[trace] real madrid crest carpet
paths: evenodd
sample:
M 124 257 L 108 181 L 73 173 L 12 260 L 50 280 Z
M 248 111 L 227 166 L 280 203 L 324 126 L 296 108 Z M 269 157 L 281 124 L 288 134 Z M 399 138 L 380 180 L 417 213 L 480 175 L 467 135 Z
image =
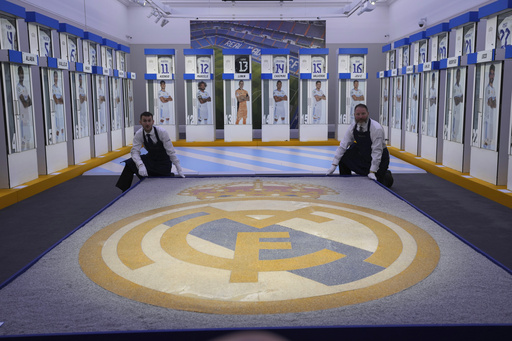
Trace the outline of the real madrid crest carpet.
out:
M 222 328 L 269 328 L 303 326 L 382 326 L 507 324 L 512 316 L 512 276 L 507 270 L 497 265 L 403 200 L 366 177 L 331 177 L 148 178 L 141 182 L 102 211 L 51 250 L 35 264 L 0 290 L 0 304 L 3 324 L 0 335 L 105 332 L 140 330 L 172 330 Z

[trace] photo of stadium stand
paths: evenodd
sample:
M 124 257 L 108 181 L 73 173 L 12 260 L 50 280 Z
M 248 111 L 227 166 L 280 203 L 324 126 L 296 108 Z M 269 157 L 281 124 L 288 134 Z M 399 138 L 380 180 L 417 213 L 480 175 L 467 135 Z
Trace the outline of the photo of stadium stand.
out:
M 214 48 L 218 51 L 225 49 L 252 49 L 252 60 L 259 64 L 261 60 L 261 49 L 269 48 L 290 49 L 290 63 L 289 67 L 291 84 L 290 89 L 291 94 L 290 99 L 290 125 L 292 129 L 297 128 L 298 107 L 297 103 L 298 93 L 297 82 L 299 71 L 299 49 L 304 48 L 325 48 L 325 21 L 191 21 L 191 48 L 195 49 L 208 48 Z M 258 128 L 261 123 L 260 117 L 261 109 L 261 99 L 259 95 L 259 82 L 253 82 L 253 99 L 254 127 Z M 216 99 L 217 127 L 222 127 L 222 110 L 218 108 L 222 103 L 222 98 Z M 216 71 L 220 71 L 218 67 L 222 68 L 222 53 L 216 53 Z M 253 79 L 259 79 L 260 68 L 253 64 Z M 216 81 L 216 96 L 222 96 L 222 84 Z

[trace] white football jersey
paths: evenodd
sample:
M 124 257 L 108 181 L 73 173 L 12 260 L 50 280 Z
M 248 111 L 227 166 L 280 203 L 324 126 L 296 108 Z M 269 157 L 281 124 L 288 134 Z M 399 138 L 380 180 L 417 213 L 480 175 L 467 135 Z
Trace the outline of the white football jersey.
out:
M 159 73 L 164 74 L 168 74 L 172 73 L 172 57 L 165 56 L 163 57 L 159 57 L 158 60 Z
M 408 48 L 407 46 L 403 48 L 402 62 L 402 66 L 406 67 L 409 66 L 409 46 Z
M 395 51 L 391 51 L 389 55 L 389 69 L 394 69 L 395 67 Z
M 71 62 L 75 62 L 77 59 L 77 51 L 75 41 L 71 39 L 69 39 L 68 42 L 68 47 L 69 61 Z
M 318 56 L 316 56 L 312 58 L 312 73 L 315 74 L 320 74 L 325 73 L 325 61 L 324 57 Z
M 362 56 L 352 56 L 350 59 L 350 72 L 353 73 L 364 73 L 364 57 Z
M 501 43 L 500 47 L 504 49 L 506 45 L 511 45 L 511 41 L 512 37 L 511 38 L 512 24 L 512 15 L 511 15 L 507 17 L 498 25 L 498 36 Z
M 446 59 L 448 55 L 447 51 L 448 47 L 447 45 L 448 41 L 448 39 L 447 35 L 443 35 L 445 36 L 440 40 L 438 48 L 438 59 Z
M 273 92 L 273 97 L 282 97 L 286 96 L 286 92 L 283 90 L 274 89 Z M 281 101 L 280 102 L 276 102 L 275 105 L 277 107 L 284 109 L 286 101 Z
M 39 30 L 39 52 L 40 56 L 44 57 L 48 57 L 52 55 L 50 53 L 51 45 L 51 39 L 49 35 L 45 31 L 41 30 Z
M 2 18 L 1 20 L 0 18 L 1 26 L 1 49 L 6 49 L 15 50 L 16 32 L 16 27 L 8 20 L 4 18 Z
M 427 62 L 427 44 L 425 41 L 424 43 L 420 45 L 419 62 L 419 63 L 423 63 Z
M 210 74 L 211 72 L 210 68 L 211 58 L 209 57 L 202 56 L 197 58 L 197 74 L 205 75 L 206 74 Z
M 110 69 L 113 68 L 112 54 L 112 50 L 111 49 L 107 49 L 106 52 L 106 56 L 107 62 L 106 67 Z
M 124 71 L 125 69 L 125 58 L 123 53 L 120 53 L 119 60 L 119 64 L 118 69 Z
M 465 33 L 464 38 L 464 48 L 465 54 L 468 54 L 473 53 L 474 39 L 474 30 L 472 27 Z
M 273 58 L 273 73 L 279 74 L 283 74 L 288 72 L 287 69 L 287 58 L 283 56 L 277 56 Z
M 249 56 L 243 55 L 235 57 L 235 73 L 243 74 L 247 74 L 250 73 L 250 60 Z
M 91 65 L 97 65 L 96 56 L 96 49 L 95 45 L 91 45 L 90 48 L 90 61 Z
M 198 90 L 197 93 L 197 98 L 200 99 L 198 98 L 205 100 L 209 98 L 210 96 L 210 95 L 206 90 L 204 91 Z M 198 102 L 200 103 L 198 104 L 201 109 L 208 108 L 208 102 L 202 103 Z

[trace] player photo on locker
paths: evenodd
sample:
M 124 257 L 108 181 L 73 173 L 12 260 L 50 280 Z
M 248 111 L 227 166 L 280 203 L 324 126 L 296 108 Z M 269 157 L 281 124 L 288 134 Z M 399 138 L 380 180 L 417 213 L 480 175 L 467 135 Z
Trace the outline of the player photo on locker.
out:
M 163 80 L 158 81 L 154 82 L 155 91 L 156 95 L 155 106 L 156 117 L 155 122 L 158 125 L 171 125 L 175 124 L 175 116 L 173 98 L 171 94 L 173 93 L 174 82 Z
M 497 147 L 500 96 L 501 88 L 501 77 L 502 63 L 486 63 L 478 65 L 476 78 L 475 97 L 475 107 L 472 127 L 472 145 L 484 149 L 496 151 Z
M 311 113 L 312 120 L 311 124 L 319 124 L 326 122 L 325 112 L 326 114 L 326 96 L 324 91 L 322 88 L 323 82 L 319 80 L 313 80 L 310 82 L 314 83 L 314 88 L 311 95 L 312 107 L 312 115 Z
M 274 84 L 273 97 L 273 122 L 268 122 L 274 124 L 288 124 L 289 109 L 288 93 L 284 90 L 288 88 L 287 83 L 289 82 L 286 80 L 274 80 L 272 83 Z
M 105 80 L 105 76 L 99 75 L 94 75 L 95 81 L 95 117 L 94 115 L 95 134 L 99 134 L 106 133 L 107 129 L 106 118 L 106 103 Z
M 464 106 L 466 95 L 465 96 L 466 78 L 466 68 L 460 68 L 450 69 L 448 72 L 447 89 L 447 98 L 449 99 L 447 103 L 447 110 L 445 115 L 444 138 L 445 140 L 449 140 L 455 142 L 462 143 L 463 136 L 464 116 Z
M 112 131 L 116 130 L 120 130 L 123 126 L 122 120 L 123 116 L 122 110 L 123 112 L 122 93 L 122 87 L 121 82 L 119 78 L 110 78 L 110 93 L 111 115 L 111 129 Z
M 409 84 L 409 88 L 408 95 L 409 93 L 407 115 L 406 130 L 413 133 L 417 133 L 418 121 L 419 99 L 418 92 L 419 94 L 419 74 L 408 75 L 409 81 L 408 86 Z
M 86 74 L 82 73 L 72 73 L 71 76 L 72 98 L 72 102 L 74 133 L 74 138 L 78 139 L 89 136 L 89 120 L 88 109 L 89 97 L 87 91 L 87 78 Z
M 34 117 L 31 80 L 29 67 L 25 66 L 12 64 L 10 67 L 10 75 L 15 80 L 14 102 L 17 107 L 17 113 L 13 112 L 9 113 L 8 122 L 9 120 L 10 143 L 12 152 L 20 152 L 35 148 Z

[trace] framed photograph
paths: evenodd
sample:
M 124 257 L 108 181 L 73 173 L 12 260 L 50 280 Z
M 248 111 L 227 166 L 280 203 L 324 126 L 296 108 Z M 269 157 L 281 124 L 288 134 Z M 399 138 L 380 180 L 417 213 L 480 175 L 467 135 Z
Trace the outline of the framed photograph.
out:
M 0 48 L 8 50 L 18 50 L 18 44 L 16 20 L 14 18 L 10 18 L 0 15 L 0 27 L 1 31 L 0 40 Z
M 173 59 L 174 57 L 170 55 L 171 56 L 159 56 L 158 59 L 158 73 L 160 78 L 164 78 L 164 77 L 169 79 L 173 78 L 170 76 L 174 73 L 174 69 L 173 67 L 174 63 Z
M 438 98 L 439 72 L 437 71 L 424 72 L 424 96 L 423 100 L 424 106 L 423 105 L 422 129 L 422 134 L 433 137 L 437 137 L 437 129 L 436 131 L 437 124 L 438 102 Z
M 65 142 L 67 140 L 66 133 L 65 102 L 65 97 L 63 91 L 63 74 L 62 70 L 45 68 L 41 70 L 43 82 L 43 92 L 44 110 L 46 137 L 46 144 L 48 145 Z
M 36 148 L 35 139 L 34 111 L 32 100 L 32 87 L 30 69 L 26 66 L 14 64 L 2 63 L 2 69 L 4 98 L 11 98 L 12 100 L 6 101 L 4 104 L 6 118 L 7 138 L 9 154 L 17 153 Z
M 231 93 L 235 95 L 232 99 L 232 105 L 233 107 L 231 111 L 235 113 L 235 117 L 225 117 L 225 122 L 228 124 L 252 124 L 252 82 L 249 80 L 246 81 L 242 79 L 236 79 L 231 82 Z M 245 66 L 241 65 L 242 69 L 245 70 Z
M 321 55 L 313 55 L 311 59 L 311 73 L 317 75 L 326 73 L 326 70 L 325 57 Z
M 39 55 L 43 57 L 53 57 L 52 48 L 51 35 L 51 31 L 42 27 L 38 26 L 39 40 Z
M 395 68 L 395 50 L 393 50 L 388 52 L 389 56 L 389 61 L 388 70 L 391 70 Z
M 193 117 L 192 121 L 199 125 L 200 124 L 209 125 L 213 124 L 213 118 L 212 116 L 213 110 L 211 90 L 213 86 L 212 80 L 207 80 L 200 80 L 192 83 L 197 86 L 196 87 L 197 90 L 196 95 L 197 106 L 196 104 L 197 111 L 195 114 L 195 120 Z M 208 64 L 204 64 L 200 67 L 204 70 L 210 69 Z
M 442 34 L 440 34 L 438 38 L 438 60 L 445 59 L 448 57 L 448 34 L 446 33 Z
M 463 46 L 463 55 L 465 55 L 470 54 L 475 52 L 476 37 L 475 36 L 476 26 L 475 22 L 470 24 L 463 27 L 463 35 L 464 39 Z
M 106 82 L 106 77 L 102 75 L 93 75 L 94 79 L 94 84 L 93 88 L 94 96 L 94 106 L 95 110 L 94 114 L 94 118 L 95 134 L 99 134 L 106 133 L 108 125 L 106 119 L 106 98 L 107 94 L 105 89 L 106 87 L 105 80 Z
M 68 45 L 67 43 L 68 49 L 68 57 L 70 62 L 77 62 L 78 60 L 77 39 L 78 38 L 70 35 L 68 35 Z
M 133 79 L 123 79 L 124 87 L 123 85 L 124 93 L 124 108 L 125 106 L 124 113 L 125 116 L 124 121 L 125 127 L 130 127 L 134 126 L 134 105 L 133 98 L 134 100 L 133 87 Z
M 347 97 L 345 112 L 343 115 L 343 124 L 351 124 L 354 120 L 354 116 L 355 106 L 359 104 L 366 104 L 366 79 L 357 80 L 359 79 L 355 79 L 353 80 L 347 80 L 348 85 L 346 97 Z
M 402 52 L 402 66 L 405 67 L 409 66 L 409 55 L 410 55 L 409 51 L 410 49 L 408 45 L 407 45 L 403 47 Z
M 197 75 L 198 76 L 204 79 L 210 79 L 211 69 L 211 57 L 207 55 L 203 55 L 205 56 L 197 56 L 196 62 L 196 78 L 198 78 Z
M 392 116 L 392 127 L 396 129 L 400 129 L 401 127 L 402 106 L 402 102 L 403 92 L 402 93 L 403 85 L 403 80 L 401 76 L 393 78 L 394 84 L 393 100 L 392 105 L 393 105 Z
M 269 102 L 270 106 L 271 119 L 263 121 L 266 124 L 281 124 L 285 125 L 289 124 L 289 100 L 288 96 L 289 82 L 288 80 L 271 80 L 272 94 L 272 98 Z
M 496 46 L 499 48 L 504 48 L 508 45 L 512 45 L 512 11 L 509 11 L 498 16 L 497 33 L 497 41 Z
M 112 131 L 116 130 L 120 130 L 124 126 L 123 119 L 123 96 L 121 79 L 113 77 L 110 77 L 110 109 L 111 129 Z
M 427 40 L 423 40 L 419 42 L 419 64 L 423 64 L 423 63 L 427 62 L 428 54 L 428 42 Z
M 326 123 L 326 90 L 327 80 L 309 80 L 309 88 L 312 89 L 310 93 L 311 98 L 310 117 L 308 118 L 308 122 L 302 122 L 309 124 L 321 124 Z
M 418 123 L 419 101 L 419 89 L 420 75 L 415 73 L 407 76 L 408 78 L 408 99 L 407 103 L 406 124 L 406 130 L 413 133 L 418 133 Z
M 364 56 L 362 55 L 351 55 L 350 58 L 350 72 L 353 73 L 365 73 L 364 62 Z
M 251 59 L 249 55 L 238 55 L 236 56 L 235 57 L 235 61 L 234 65 L 235 69 L 235 74 L 249 74 L 251 71 L 251 67 L 250 62 L 251 64 Z
M 113 49 L 110 48 L 106 48 L 106 59 L 104 64 L 106 69 L 112 69 L 113 67 Z
M 287 74 L 288 72 L 288 59 L 286 55 L 276 55 L 274 56 L 273 57 L 273 68 L 272 70 L 274 74 Z
M 160 125 L 175 125 L 174 94 L 174 81 L 161 79 L 153 82 L 153 90 L 155 97 L 153 103 L 153 108 L 155 120 L 155 124 Z
M 382 78 L 381 81 L 381 94 L 380 107 L 379 123 L 383 126 L 388 126 L 388 119 L 389 97 L 389 78 Z
M 445 140 L 461 143 L 463 142 L 464 112 L 466 93 L 466 68 L 464 67 L 448 69 L 447 77 L 446 110 L 443 135 Z
M 89 49 L 90 65 L 92 66 L 96 66 L 97 64 L 98 47 L 96 43 L 92 42 L 90 42 L 89 45 Z
M 477 66 L 476 77 L 474 112 L 472 126 L 472 145 L 481 148 L 496 151 L 498 143 L 498 126 L 500 111 L 500 104 L 502 64 L 500 61 L 495 63 L 485 63 Z
M 87 74 L 74 72 L 70 74 L 71 84 L 71 93 L 74 133 L 74 138 L 79 139 L 90 135 L 89 128 L 89 114 L 88 109 L 89 98 L 87 82 Z

